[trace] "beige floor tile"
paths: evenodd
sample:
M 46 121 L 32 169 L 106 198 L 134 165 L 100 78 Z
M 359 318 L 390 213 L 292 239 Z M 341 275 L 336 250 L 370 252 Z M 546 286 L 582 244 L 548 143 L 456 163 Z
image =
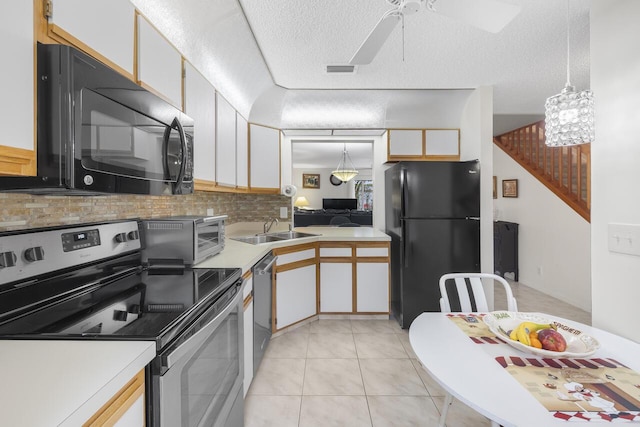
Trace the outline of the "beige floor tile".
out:
M 307 354 L 307 358 L 357 358 L 357 354 L 352 333 L 313 333 L 309 335 L 309 341 Z
M 302 401 L 300 420 L 299 427 L 371 427 L 371 420 L 365 396 L 303 396 Z
M 394 334 L 397 336 L 401 343 L 408 356 L 413 359 L 417 359 L 417 356 L 413 350 L 413 349 L 410 342 L 409 335 L 407 334 Z
M 439 418 L 439 413 L 430 397 L 423 396 L 367 396 L 373 427 L 401 427 L 436 426 Z
M 411 360 L 427 390 L 428 394 L 433 397 L 434 396 L 446 396 L 447 392 L 431 377 L 421 365 L 418 359 L 413 359 Z
M 364 387 L 357 359 L 308 359 L 306 364 L 303 391 L 303 395 L 364 395 Z
M 446 425 L 448 427 L 491 427 L 491 421 L 485 417 L 454 398 L 452 405 L 451 405 L 447 414 Z M 444 403 L 444 397 L 432 397 L 434 403 L 438 409 L 440 411 Z
M 354 333 L 354 337 L 358 358 L 408 358 L 408 355 L 401 343 L 397 335 L 392 333 Z
M 301 403 L 301 396 L 271 396 L 247 395 L 245 401 L 244 418 L 244 427 L 296 427 L 298 426 Z
M 349 319 L 343 320 L 321 319 L 310 323 L 310 333 L 352 333 L 351 323 Z
M 394 333 L 395 331 L 391 324 L 390 324 L 388 320 L 367 320 L 351 319 L 351 326 L 354 334 L 357 333 Z
M 390 395 L 427 396 L 427 391 L 416 370 L 410 359 L 360 359 L 360 366 L 364 382 L 366 395 Z
M 248 393 L 256 395 L 270 395 L 274 396 L 291 395 L 301 395 L 306 361 L 305 359 L 271 359 L 263 358 L 257 373 L 255 375 Z
M 290 328 L 289 328 L 287 333 L 310 333 L 310 326 L 311 322 L 310 322 L 302 324 L 296 325 L 295 325 Z
M 267 358 L 306 358 L 309 338 L 309 334 L 301 333 L 288 333 L 271 339 L 264 357 Z

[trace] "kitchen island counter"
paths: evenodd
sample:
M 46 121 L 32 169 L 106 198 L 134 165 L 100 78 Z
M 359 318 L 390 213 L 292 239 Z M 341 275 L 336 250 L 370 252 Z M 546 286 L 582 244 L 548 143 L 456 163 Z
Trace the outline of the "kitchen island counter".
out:
M 318 235 L 314 236 L 259 244 L 252 244 L 236 241 L 232 237 L 251 235 L 251 229 L 241 225 L 232 224 L 227 227 L 227 236 L 224 251 L 196 265 L 197 268 L 241 268 L 243 273 L 251 269 L 253 265 L 274 248 L 297 245 L 319 241 L 341 241 L 356 242 L 379 241 L 390 241 L 390 237 L 384 233 L 371 227 L 305 227 L 293 229 L 295 231 Z
M 80 426 L 90 418 L 155 357 L 155 343 L 150 341 L 109 341 L 29 340 L 0 340 L 0 347 L 0 398 L 3 408 L 0 414 L 0 426 Z

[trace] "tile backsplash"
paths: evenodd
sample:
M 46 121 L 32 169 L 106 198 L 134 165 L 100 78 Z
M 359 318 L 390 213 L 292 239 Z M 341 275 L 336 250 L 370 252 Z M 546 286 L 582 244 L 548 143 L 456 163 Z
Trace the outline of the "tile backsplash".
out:
M 55 225 L 82 223 L 131 218 L 144 218 L 181 215 L 206 215 L 208 208 L 212 208 L 215 214 L 225 214 L 229 216 L 228 223 L 265 221 L 269 217 L 279 218 L 281 206 L 291 207 L 291 198 L 279 195 L 235 194 L 230 193 L 196 192 L 192 195 L 174 196 L 111 195 L 105 196 L 45 196 L 11 193 L 0 193 L 0 231 L 23 229 Z M 289 221 L 292 214 L 289 209 Z

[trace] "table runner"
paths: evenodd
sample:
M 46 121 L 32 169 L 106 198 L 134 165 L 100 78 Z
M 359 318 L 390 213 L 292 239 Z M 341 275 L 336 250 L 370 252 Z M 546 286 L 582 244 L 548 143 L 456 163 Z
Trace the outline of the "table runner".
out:
M 555 417 L 569 421 L 622 422 L 640 422 L 640 374 L 613 359 L 597 358 L 590 359 L 578 358 L 574 359 L 564 358 L 559 359 L 511 356 L 513 357 L 496 357 L 496 361 L 502 366 Z
M 469 336 L 472 341 L 478 344 L 486 344 L 484 343 L 494 344 L 505 343 L 501 339 L 496 336 L 488 327 L 483 320 L 484 313 L 450 313 L 446 316 L 455 323 L 465 334 Z

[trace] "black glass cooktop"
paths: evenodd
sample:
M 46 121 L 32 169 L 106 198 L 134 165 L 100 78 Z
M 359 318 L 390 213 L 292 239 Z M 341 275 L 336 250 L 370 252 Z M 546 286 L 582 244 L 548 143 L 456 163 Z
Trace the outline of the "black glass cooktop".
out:
M 198 269 L 178 268 L 144 269 L 139 265 L 139 254 L 69 272 L 0 290 L 0 338 L 60 339 L 110 339 L 155 340 L 159 349 L 170 342 L 178 333 L 192 322 L 240 279 L 240 269 Z

